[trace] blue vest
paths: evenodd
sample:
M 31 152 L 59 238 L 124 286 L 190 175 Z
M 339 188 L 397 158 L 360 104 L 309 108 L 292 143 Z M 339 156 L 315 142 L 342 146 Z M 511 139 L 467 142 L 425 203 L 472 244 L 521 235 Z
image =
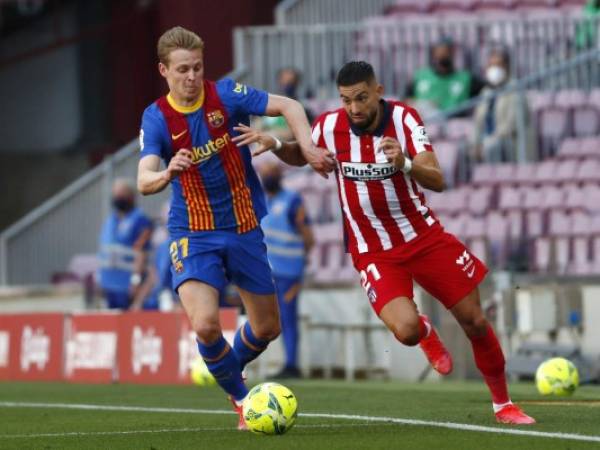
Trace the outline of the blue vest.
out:
M 127 292 L 129 288 L 131 276 L 133 272 L 135 255 L 133 246 L 143 231 L 151 226 L 151 222 L 140 209 L 135 208 L 123 217 L 119 217 L 116 213 L 112 213 L 103 224 L 100 236 L 99 260 L 100 264 L 99 275 L 99 284 L 104 290 Z
M 290 220 L 290 209 L 298 197 L 298 193 L 283 190 L 268 199 L 268 214 L 262 221 L 262 228 L 264 232 L 269 262 L 274 276 L 278 276 L 290 278 L 302 278 L 305 262 L 305 252 L 304 243 L 301 235 L 296 228 L 294 222 Z

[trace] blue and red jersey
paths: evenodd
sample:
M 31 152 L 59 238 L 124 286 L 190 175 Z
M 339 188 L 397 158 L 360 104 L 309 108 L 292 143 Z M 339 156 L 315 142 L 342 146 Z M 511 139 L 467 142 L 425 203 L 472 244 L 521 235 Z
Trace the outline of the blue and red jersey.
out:
M 177 105 L 169 95 L 160 98 L 144 111 L 140 134 L 141 158 L 150 155 L 158 155 L 167 166 L 172 156 L 182 148 L 189 149 L 193 154 L 193 166 L 171 181 L 172 195 L 168 224 L 169 233 L 174 237 L 195 232 L 218 230 L 230 230 L 241 233 L 254 229 L 266 213 L 265 201 L 261 185 L 251 163 L 251 155 L 248 146 L 238 147 L 231 139 L 236 133 L 232 128 L 239 123 L 249 124 L 249 115 L 264 115 L 268 100 L 268 93 L 235 82 L 229 78 L 215 82 L 205 80 L 203 93 L 194 106 L 184 107 Z

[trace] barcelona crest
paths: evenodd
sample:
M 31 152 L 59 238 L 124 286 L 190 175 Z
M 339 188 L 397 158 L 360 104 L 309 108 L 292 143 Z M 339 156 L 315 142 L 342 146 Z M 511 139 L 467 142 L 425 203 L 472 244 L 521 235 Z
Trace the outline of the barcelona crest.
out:
M 207 115 L 208 122 L 211 127 L 214 128 L 218 128 L 222 126 L 224 122 L 224 117 L 223 113 L 219 110 L 214 110 L 216 111 L 209 112 Z

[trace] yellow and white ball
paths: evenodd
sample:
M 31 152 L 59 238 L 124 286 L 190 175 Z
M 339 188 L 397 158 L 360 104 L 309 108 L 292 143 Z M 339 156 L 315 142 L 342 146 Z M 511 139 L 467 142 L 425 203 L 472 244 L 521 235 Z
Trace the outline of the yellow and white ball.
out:
M 536 385 L 540 394 L 545 395 L 567 396 L 573 394 L 579 384 L 579 376 L 578 371 L 574 364 L 565 358 L 558 357 L 547 360 L 540 365 L 536 372 Z
M 297 415 L 297 400 L 294 394 L 286 387 L 277 383 L 269 382 L 260 384 L 252 388 L 244 400 L 243 405 L 243 409 L 244 419 L 250 431 L 258 434 L 275 435 L 283 434 L 289 430 L 294 425 Z

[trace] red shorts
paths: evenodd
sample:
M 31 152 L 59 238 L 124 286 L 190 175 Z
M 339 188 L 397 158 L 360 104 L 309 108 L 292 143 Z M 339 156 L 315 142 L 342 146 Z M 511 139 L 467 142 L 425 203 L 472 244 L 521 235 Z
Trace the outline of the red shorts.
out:
M 379 315 L 383 307 L 394 298 L 403 297 L 413 298 L 413 280 L 444 305 L 447 309 L 451 308 L 475 289 L 484 278 L 488 271 L 484 263 L 477 258 L 454 236 L 440 229 L 417 241 L 395 249 L 353 255 L 354 265 L 361 277 L 361 283 L 375 312 Z

